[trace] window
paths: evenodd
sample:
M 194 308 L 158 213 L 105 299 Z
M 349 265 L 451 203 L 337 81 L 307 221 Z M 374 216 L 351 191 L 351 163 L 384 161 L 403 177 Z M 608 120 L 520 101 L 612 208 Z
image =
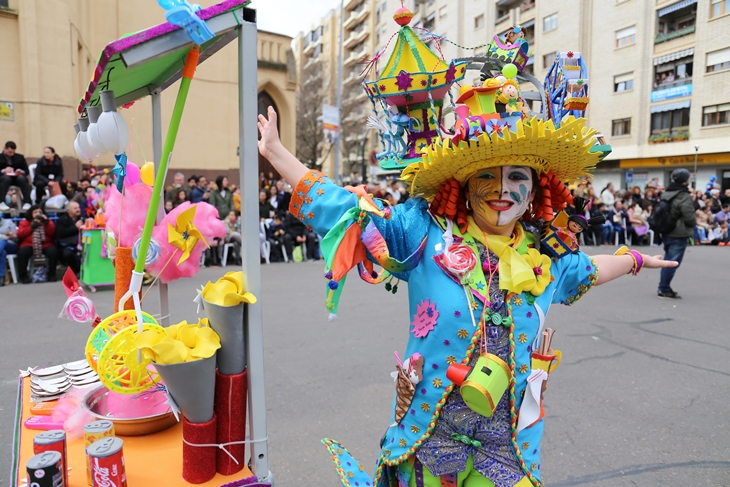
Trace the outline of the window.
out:
M 484 14 L 479 14 L 481 15 L 476 16 L 474 20 L 474 28 L 477 29 L 484 27 Z
M 616 47 L 620 48 L 628 46 L 635 44 L 636 40 L 636 27 L 632 26 L 618 31 L 616 31 Z
M 439 18 L 444 18 L 447 16 L 448 10 L 448 5 L 444 5 L 439 8 Z
M 631 118 L 626 118 L 624 119 L 612 120 L 612 136 L 616 136 L 629 135 L 631 127 Z
M 615 76 L 614 77 L 614 92 L 621 92 L 631 90 L 633 89 L 633 72 Z
M 725 14 L 730 13 L 730 0 L 712 0 L 711 7 L 710 18 L 714 18 Z
M 723 70 L 730 68 L 730 48 L 726 48 L 708 53 L 707 52 L 706 72 L 708 73 Z
M 672 110 L 656 113 L 652 113 L 651 118 L 651 131 L 653 136 L 664 135 L 675 135 L 688 130 L 689 126 L 689 121 L 690 107 Z
M 725 104 L 703 107 L 703 117 L 702 126 L 709 126 L 727 124 L 730 122 L 730 102 Z
M 549 16 L 548 16 L 543 19 L 543 31 L 546 32 L 551 31 L 557 29 L 558 23 L 558 15 L 559 14 L 555 13 Z
M 688 84 L 692 83 L 693 63 L 693 56 L 687 56 L 682 58 L 656 65 L 654 71 L 654 79 L 653 90 L 661 89 Z
M 543 55 L 543 68 L 548 69 L 552 66 L 556 57 L 556 52 L 554 52 L 547 54 Z

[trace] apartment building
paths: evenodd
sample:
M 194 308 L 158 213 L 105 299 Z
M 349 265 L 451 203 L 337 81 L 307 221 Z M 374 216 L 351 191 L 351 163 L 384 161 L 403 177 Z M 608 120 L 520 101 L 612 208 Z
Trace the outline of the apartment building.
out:
M 602 186 L 611 180 L 616 186 L 641 185 L 654 178 L 667 185 L 671 171 L 679 166 L 693 170 L 696 154 L 698 183 L 703 187 L 714 174 L 724 189 L 730 187 L 730 0 L 487 0 L 425 0 L 405 5 L 417 14 L 412 24 L 426 29 L 445 39 L 435 39 L 429 44 L 441 50 L 446 59 L 484 54 L 486 45 L 495 33 L 501 35 L 512 25 L 519 24 L 524 30 L 532 55 L 525 70 L 540 80 L 544 79 L 558 51 L 580 51 L 588 65 L 590 102 L 587 113 L 590 124 L 606 135 L 614 150 L 596 171 L 596 184 Z M 401 6 L 397 0 L 380 0 L 380 16 L 376 23 L 376 45 L 383 46 L 394 31 L 389 13 Z M 476 72 L 465 81 L 473 83 L 479 80 Z

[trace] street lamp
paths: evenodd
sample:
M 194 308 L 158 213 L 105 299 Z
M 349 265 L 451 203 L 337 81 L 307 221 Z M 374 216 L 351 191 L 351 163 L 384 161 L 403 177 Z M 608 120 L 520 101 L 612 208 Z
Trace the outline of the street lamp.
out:
M 697 187 L 697 171 L 698 157 L 698 153 L 700 146 L 699 144 L 695 144 L 694 148 L 695 148 L 694 169 L 694 183 L 693 187 L 696 191 Z

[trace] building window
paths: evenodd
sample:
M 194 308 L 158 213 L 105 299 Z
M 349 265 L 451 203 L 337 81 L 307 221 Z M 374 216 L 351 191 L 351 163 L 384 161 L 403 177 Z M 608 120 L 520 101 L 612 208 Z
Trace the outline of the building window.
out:
M 615 76 L 614 77 L 614 92 L 621 92 L 631 90 L 633 89 L 633 72 Z
M 730 102 L 725 104 L 717 105 L 703 107 L 703 117 L 702 126 L 710 126 L 726 124 L 730 123 Z
M 620 48 L 628 46 L 635 44 L 636 40 L 636 27 L 632 26 L 618 31 L 616 31 L 616 47 Z
M 688 132 L 689 126 L 690 107 L 677 109 L 651 114 L 651 131 L 652 137 L 673 136 Z
M 556 52 L 554 52 L 547 54 L 543 55 L 543 68 L 548 69 L 552 66 L 556 57 Z
M 708 73 L 723 70 L 730 68 L 730 47 L 708 53 L 707 52 L 706 72 Z
M 710 18 L 714 18 L 725 14 L 730 13 L 730 0 L 712 0 L 711 7 Z
M 484 14 L 479 14 L 481 15 L 476 16 L 474 20 L 474 28 L 475 30 L 484 27 Z
M 654 90 L 689 84 L 692 82 L 693 65 L 693 56 L 688 56 L 672 61 L 656 65 L 654 71 L 655 76 L 653 86 Z
M 631 118 L 626 118 L 624 119 L 612 120 L 612 136 L 616 136 L 629 135 L 631 127 Z
M 558 15 L 559 14 L 555 13 L 549 16 L 548 16 L 543 19 L 543 31 L 546 32 L 551 31 L 557 29 L 558 23 Z
M 696 2 L 683 1 L 675 3 L 657 11 L 657 30 L 654 44 L 665 42 L 685 35 L 691 34 L 695 32 L 696 15 Z
M 448 5 L 444 5 L 439 8 L 439 18 L 444 18 L 447 16 L 448 10 Z

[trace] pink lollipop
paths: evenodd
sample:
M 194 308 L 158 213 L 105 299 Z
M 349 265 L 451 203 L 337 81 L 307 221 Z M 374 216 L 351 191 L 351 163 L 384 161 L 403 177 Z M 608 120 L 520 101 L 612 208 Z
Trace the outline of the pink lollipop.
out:
M 124 181 L 125 186 L 128 187 L 132 186 L 139 182 L 141 177 L 140 168 L 135 163 L 128 161 L 126 165 L 126 175 Z
M 81 323 L 93 322 L 97 316 L 94 303 L 88 297 L 74 293 L 75 294 L 68 298 L 62 311 L 69 320 Z

